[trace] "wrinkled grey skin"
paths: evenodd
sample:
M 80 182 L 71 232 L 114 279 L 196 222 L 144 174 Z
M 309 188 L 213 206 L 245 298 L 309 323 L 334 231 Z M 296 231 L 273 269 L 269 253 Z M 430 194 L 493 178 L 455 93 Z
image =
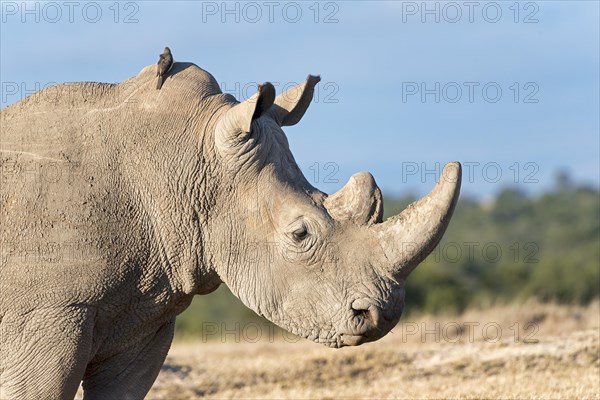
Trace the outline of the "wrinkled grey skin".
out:
M 439 241 L 451 216 L 460 188 L 460 164 L 450 163 L 432 193 L 400 214 L 382 223 L 382 196 L 370 173 L 355 174 L 344 188 L 330 197 L 308 184 L 294 160 L 281 127 L 297 123 L 308 107 L 318 78 L 310 76 L 306 82 L 277 97 L 271 84 L 262 85 L 256 95 L 240 104 L 230 95 L 222 94 L 213 76 L 193 64 L 176 63 L 161 91 L 156 91 L 154 66 L 145 68 L 136 76 L 120 84 L 77 83 L 48 88 L 1 111 L 0 274 L 0 399 L 43 399 L 73 398 L 82 379 L 86 399 L 142 399 L 156 378 L 172 340 L 175 317 L 189 305 L 194 295 L 213 292 L 223 281 L 249 308 L 293 333 L 332 347 L 355 345 L 381 338 L 398 322 L 402 310 L 405 278 Z

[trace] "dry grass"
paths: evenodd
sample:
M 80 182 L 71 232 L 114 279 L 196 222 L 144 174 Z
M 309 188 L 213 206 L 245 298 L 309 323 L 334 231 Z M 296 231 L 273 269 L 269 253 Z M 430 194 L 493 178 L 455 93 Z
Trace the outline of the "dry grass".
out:
M 558 399 L 579 398 L 600 398 L 600 375 L 599 344 L 600 308 L 597 302 L 586 308 L 532 304 L 518 307 L 503 307 L 485 311 L 470 311 L 459 317 L 426 317 L 413 321 L 405 321 L 386 337 L 378 342 L 357 347 L 335 350 L 305 341 L 290 343 L 283 340 L 237 343 L 232 334 L 226 337 L 232 342 L 194 342 L 176 343 L 171 349 L 164 368 L 148 398 L 153 399 L 239 398 L 243 399 L 284 398 L 304 399 L 373 398 L 553 398 Z M 540 330 L 524 329 L 528 323 L 536 324 Z M 516 338 L 517 323 L 520 334 Z

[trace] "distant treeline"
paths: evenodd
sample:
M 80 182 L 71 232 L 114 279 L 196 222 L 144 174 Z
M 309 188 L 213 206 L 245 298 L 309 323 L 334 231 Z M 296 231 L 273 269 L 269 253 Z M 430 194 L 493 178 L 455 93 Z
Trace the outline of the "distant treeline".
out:
M 453 311 L 459 312 L 468 307 L 485 307 L 494 303 L 521 302 L 533 297 L 541 301 L 585 304 L 600 295 L 600 193 L 595 189 L 570 185 L 566 179 L 560 179 L 554 190 L 541 196 L 529 197 L 515 188 L 506 188 L 500 192 L 493 203 L 481 204 L 464 197 L 460 199 L 452 221 L 439 246 L 407 280 L 407 307 L 428 312 Z M 392 214 L 406 202 L 392 202 L 388 208 Z
M 459 312 L 468 307 L 481 308 L 500 303 L 521 302 L 533 298 L 543 301 L 585 304 L 600 296 L 600 194 L 598 189 L 571 184 L 567 176 L 559 175 L 555 187 L 543 195 L 527 196 L 517 188 L 506 188 L 499 193 L 493 202 L 481 203 L 464 196 L 460 198 L 451 223 L 439 246 L 408 278 L 406 290 L 406 312 Z M 267 323 L 242 305 L 223 284 L 219 291 L 207 296 L 197 296 L 191 307 L 177 319 L 177 335 L 200 335 L 207 322 L 221 324 L 222 329 L 235 329 L 235 323 L 258 322 Z M 396 214 L 415 199 L 404 198 L 386 202 L 384 206 L 386 216 Z

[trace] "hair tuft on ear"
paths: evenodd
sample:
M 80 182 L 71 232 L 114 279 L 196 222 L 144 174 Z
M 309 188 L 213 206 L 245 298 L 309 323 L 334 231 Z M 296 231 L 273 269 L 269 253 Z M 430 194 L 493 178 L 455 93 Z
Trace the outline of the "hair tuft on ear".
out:
M 274 86 L 270 82 L 266 82 L 258 86 L 258 90 L 255 110 L 252 116 L 252 121 L 258 118 L 266 112 L 273 104 L 275 100 L 276 95 Z

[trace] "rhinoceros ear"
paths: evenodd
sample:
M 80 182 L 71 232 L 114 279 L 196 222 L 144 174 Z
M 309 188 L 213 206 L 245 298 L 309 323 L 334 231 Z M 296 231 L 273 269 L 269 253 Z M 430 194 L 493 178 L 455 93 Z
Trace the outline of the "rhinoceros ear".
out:
M 381 222 L 383 213 L 382 195 L 372 175 L 367 172 L 362 172 L 353 175 L 345 186 L 337 192 L 327 198 L 323 204 L 333 218 L 340 221 L 351 220 L 360 225 L 369 225 Z
M 303 83 L 296 86 L 277 96 L 274 104 L 269 111 L 269 115 L 271 115 L 280 126 L 290 126 L 298 123 L 306 111 L 312 100 L 315 86 L 320 80 L 320 76 L 309 75 Z
M 258 118 L 266 112 L 273 105 L 275 98 L 275 88 L 271 83 L 267 82 L 258 86 L 258 92 L 243 102 L 237 104 L 227 111 L 219 123 L 221 129 L 225 131 L 227 137 L 242 135 L 250 133 L 252 121 Z

